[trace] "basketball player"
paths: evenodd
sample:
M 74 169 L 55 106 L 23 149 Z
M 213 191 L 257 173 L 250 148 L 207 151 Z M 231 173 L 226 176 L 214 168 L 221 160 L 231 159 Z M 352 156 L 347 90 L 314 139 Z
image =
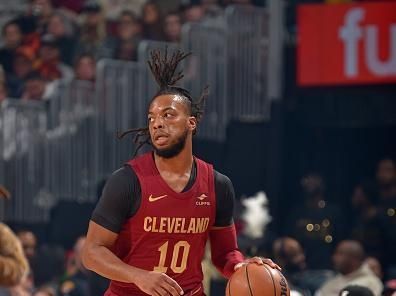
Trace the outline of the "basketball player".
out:
M 140 143 L 150 142 L 155 150 L 133 159 L 111 176 L 105 187 L 101 198 L 92 216 L 88 231 L 86 244 L 83 254 L 83 261 L 86 267 L 112 280 L 105 295 L 109 296 L 174 295 L 203 295 L 201 262 L 208 237 L 211 244 L 212 261 L 225 277 L 230 277 L 235 270 L 247 262 L 268 263 L 274 268 L 279 268 L 270 259 L 254 258 L 245 260 L 238 249 L 232 216 L 234 203 L 234 191 L 230 179 L 214 170 L 212 166 L 193 156 L 192 149 L 192 138 L 203 113 L 204 93 L 198 101 L 194 101 L 188 91 L 174 85 L 183 76 L 180 72 L 175 74 L 178 63 L 187 56 L 179 51 L 171 56 L 156 51 L 151 54 L 150 68 L 160 88 L 150 103 L 148 113 L 148 127 L 127 131 L 138 132 L 137 139 L 145 138 Z

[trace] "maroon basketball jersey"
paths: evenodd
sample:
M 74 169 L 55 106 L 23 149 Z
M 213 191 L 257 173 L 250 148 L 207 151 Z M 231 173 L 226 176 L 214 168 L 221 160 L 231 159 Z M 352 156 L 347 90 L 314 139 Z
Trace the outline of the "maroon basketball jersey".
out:
M 178 193 L 170 188 L 160 175 L 156 167 L 152 153 L 147 153 L 132 160 L 128 163 L 134 170 L 139 180 L 141 187 L 141 202 L 140 207 L 136 214 L 125 222 L 114 246 L 113 251 L 120 259 L 132 266 L 151 271 L 156 271 L 165 273 L 175 280 L 183 289 L 186 295 L 203 295 L 201 262 L 203 257 L 209 230 L 214 223 L 216 204 L 213 167 L 195 157 L 197 169 L 196 179 L 192 187 L 187 191 Z M 135 285 L 112 281 L 108 290 L 105 295 L 132 296 L 148 295 L 138 289 Z

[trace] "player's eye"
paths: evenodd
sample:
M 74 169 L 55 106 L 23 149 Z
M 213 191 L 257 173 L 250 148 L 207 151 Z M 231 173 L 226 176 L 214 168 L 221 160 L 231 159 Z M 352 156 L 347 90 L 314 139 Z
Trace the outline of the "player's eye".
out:
M 174 115 L 168 112 L 166 113 L 165 113 L 164 117 L 167 118 L 172 118 Z
M 148 122 L 153 122 L 154 120 L 154 118 L 152 117 L 148 117 Z

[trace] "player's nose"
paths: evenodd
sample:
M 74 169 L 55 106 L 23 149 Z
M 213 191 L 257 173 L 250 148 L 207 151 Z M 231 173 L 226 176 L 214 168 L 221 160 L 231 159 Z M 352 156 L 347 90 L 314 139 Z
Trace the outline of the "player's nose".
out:
M 164 123 L 163 120 L 162 116 L 157 116 L 153 118 L 153 127 L 154 129 L 163 128 Z

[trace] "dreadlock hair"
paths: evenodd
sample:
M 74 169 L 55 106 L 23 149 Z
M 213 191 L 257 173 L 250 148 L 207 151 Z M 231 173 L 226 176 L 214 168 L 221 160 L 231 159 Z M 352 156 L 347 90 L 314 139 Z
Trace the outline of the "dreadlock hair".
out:
M 159 89 L 152 99 L 151 102 L 157 97 L 163 95 L 177 95 L 184 99 L 185 102 L 191 115 L 195 117 L 199 124 L 204 112 L 205 101 L 208 95 L 208 86 L 205 87 L 199 99 L 195 100 L 193 98 L 189 91 L 175 84 L 184 77 L 182 70 L 175 72 L 180 62 L 190 55 L 192 53 L 185 53 L 180 50 L 175 51 L 172 55 L 168 55 L 168 48 L 166 45 L 164 54 L 162 55 L 160 49 L 152 50 L 150 54 L 151 59 L 147 61 L 149 67 L 159 87 Z M 149 128 L 147 127 L 136 128 L 127 130 L 124 132 L 117 135 L 119 139 L 130 133 L 135 133 L 134 142 L 137 146 L 134 153 L 134 157 L 141 147 L 146 144 L 152 145 L 149 132 Z M 196 131 L 195 129 L 192 135 L 195 135 Z

